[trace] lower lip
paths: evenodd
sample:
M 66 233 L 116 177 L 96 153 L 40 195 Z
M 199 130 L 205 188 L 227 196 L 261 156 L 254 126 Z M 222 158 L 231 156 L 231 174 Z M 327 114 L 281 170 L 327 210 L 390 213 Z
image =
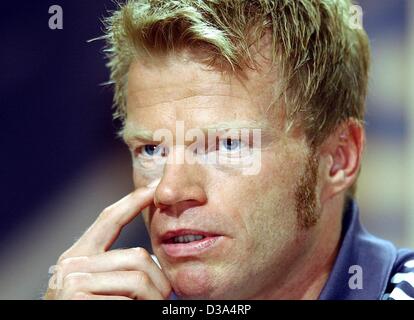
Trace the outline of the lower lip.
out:
M 187 243 L 165 243 L 160 245 L 166 254 L 172 257 L 185 257 L 198 255 L 204 253 L 209 250 L 216 246 L 218 241 L 223 237 L 220 236 L 216 236 L 212 237 L 207 237 L 201 240 Z

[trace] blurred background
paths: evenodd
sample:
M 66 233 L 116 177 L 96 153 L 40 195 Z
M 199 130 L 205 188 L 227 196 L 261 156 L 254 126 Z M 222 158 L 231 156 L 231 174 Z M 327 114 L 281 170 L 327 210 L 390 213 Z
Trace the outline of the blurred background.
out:
M 23 0 L 14 5 L 10 0 L 2 4 L 0 24 L 1 35 L 0 66 L 1 171 L 0 232 L 0 299 L 40 299 L 47 285 L 48 270 L 60 254 L 72 244 L 95 219 L 100 211 L 132 190 L 131 168 L 128 150 L 114 135 L 119 125 L 111 119 L 112 89 L 101 85 L 109 79 L 102 51 L 103 41 L 87 43 L 87 40 L 102 35 L 101 18 L 114 7 L 113 2 L 100 0 L 76 1 L 71 0 L 37 1 Z M 364 25 L 370 37 L 373 53 L 373 61 L 368 102 L 367 123 L 368 142 L 358 189 L 358 198 L 364 223 L 369 231 L 404 247 L 414 247 L 414 0 L 361 0 Z M 139 218 L 126 227 L 115 247 L 148 246 L 148 236 Z M 63 30 L 51 30 L 47 24 L 51 15 L 47 12 L 52 5 L 60 5 L 63 9 Z

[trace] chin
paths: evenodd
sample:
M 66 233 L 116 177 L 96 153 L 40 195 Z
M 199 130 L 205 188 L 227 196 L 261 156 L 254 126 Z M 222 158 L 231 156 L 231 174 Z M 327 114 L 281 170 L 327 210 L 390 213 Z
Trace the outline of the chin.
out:
M 215 298 L 215 292 L 217 288 L 214 288 L 214 280 L 211 272 L 206 267 L 198 266 L 182 266 L 172 272 L 172 276 L 170 280 L 174 291 L 179 298 L 184 299 L 211 299 Z

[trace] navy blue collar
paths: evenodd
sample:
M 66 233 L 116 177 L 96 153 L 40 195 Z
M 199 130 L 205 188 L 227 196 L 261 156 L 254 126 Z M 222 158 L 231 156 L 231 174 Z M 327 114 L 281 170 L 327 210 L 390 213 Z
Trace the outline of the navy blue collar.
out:
M 392 268 L 397 256 L 397 251 L 393 244 L 389 242 L 375 237 L 368 233 L 361 224 L 359 218 L 359 210 L 355 201 L 350 199 L 347 202 L 345 209 L 342 228 L 341 246 L 333 268 L 325 285 L 319 297 L 320 300 L 348 300 L 352 299 L 375 300 L 380 299 L 385 292 Z M 349 281 L 353 274 L 352 269 L 350 274 L 350 267 L 355 265 L 361 267 L 362 273 L 362 289 L 350 289 Z

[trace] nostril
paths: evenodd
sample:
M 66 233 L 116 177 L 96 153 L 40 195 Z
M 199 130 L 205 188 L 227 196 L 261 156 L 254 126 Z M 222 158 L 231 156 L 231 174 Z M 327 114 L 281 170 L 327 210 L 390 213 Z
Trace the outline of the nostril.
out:
M 157 197 L 154 197 L 154 204 L 157 209 L 163 210 L 167 208 L 168 206 L 169 205 L 162 204 L 162 203 L 158 201 Z

